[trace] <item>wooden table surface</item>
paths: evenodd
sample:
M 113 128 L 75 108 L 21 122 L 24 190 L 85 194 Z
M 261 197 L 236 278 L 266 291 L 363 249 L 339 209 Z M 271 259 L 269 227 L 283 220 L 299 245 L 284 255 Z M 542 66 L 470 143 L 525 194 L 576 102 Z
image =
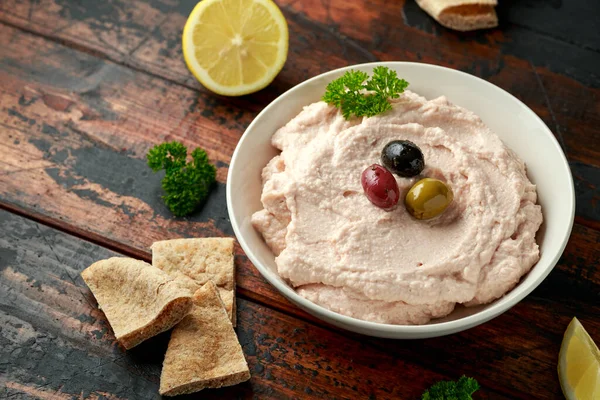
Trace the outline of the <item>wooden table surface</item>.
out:
M 549 277 L 528 297 L 505 314 L 481 326 L 448 337 L 409 341 L 375 339 L 338 330 L 304 313 L 284 299 L 260 275 L 238 247 L 236 251 L 238 311 L 237 331 L 252 373 L 252 380 L 232 388 L 204 391 L 197 398 L 417 399 L 432 382 L 468 375 L 476 378 L 482 386 L 477 399 L 562 399 L 556 371 L 559 346 L 566 326 L 575 314 L 600 343 L 600 3 L 596 1 L 500 0 L 500 28 L 471 34 L 445 30 L 424 14 L 412 0 L 277 0 L 290 26 L 290 53 L 284 69 L 266 90 L 237 99 L 212 95 L 194 80 L 181 59 L 180 32 L 196 0 L 0 0 L 0 398 L 83 399 L 157 399 L 160 368 L 168 337 L 163 334 L 127 352 L 119 348 L 105 318 L 78 274 L 92 262 L 117 254 L 150 260 L 149 247 L 154 240 L 183 237 L 233 236 L 225 205 L 225 186 L 228 164 L 239 137 L 258 112 L 280 94 L 311 76 L 345 65 L 381 60 L 417 61 L 452 67 L 482 77 L 518 97 L 545 121 L 566 151 L 575 181 L 577 197 L 576 221 L 566 251 Z M 173 218 L 160 199 L 160 175 L 152 174 L 143 159 L 149 147 L 167 140 L 179 140 L 189 146 L 205 148 L 218 168 L 218 185 L 203 210 L 188 218 Z

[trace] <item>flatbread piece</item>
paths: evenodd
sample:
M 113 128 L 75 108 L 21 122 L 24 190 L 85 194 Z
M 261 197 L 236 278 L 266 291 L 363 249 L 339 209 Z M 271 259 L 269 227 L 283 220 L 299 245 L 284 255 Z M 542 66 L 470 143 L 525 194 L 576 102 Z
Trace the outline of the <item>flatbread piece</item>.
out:
M 226 310 L 234 326 L 236 322 L 236 317 L 234 312 L 235 292 L 235 271 L 233 250 L 235 241 L 231 238 L 191 238 L 189 239 L 178 239 L 155 242 L 151 247 L 152 251 L 152 264 L 178 280 L 193 293 L 210 280 L 214 282 L 218 289 Z
M 468 31 L 496 27 L 498 23 L 496 12 L 494 7 L 497 5 L 497 0 L 416 0 L 418 5 L 442 25 L 448 28 L 460 31 Z
M 234 385 L 250 379 L 250 373 L 241 346 L 213 282 L 209 281 L 193 295 L 194 306 L 191 311 L 173 330 L 163 364 L 160 382 L 159 394 L 167 396 L 172 396 L 196 392 L 206 388 L 215 388 Z
M 166 273 L 142 261 L 128 258 L 113 257 L 109 259 L 96 262 L 82 272 L 81 276 L 92 292 L 112 328 L 117 339 L 126 349 L 130 349 L 147 339 L 169 329 L 182 320 L 192 307 L 192 292 L 180 284 Z

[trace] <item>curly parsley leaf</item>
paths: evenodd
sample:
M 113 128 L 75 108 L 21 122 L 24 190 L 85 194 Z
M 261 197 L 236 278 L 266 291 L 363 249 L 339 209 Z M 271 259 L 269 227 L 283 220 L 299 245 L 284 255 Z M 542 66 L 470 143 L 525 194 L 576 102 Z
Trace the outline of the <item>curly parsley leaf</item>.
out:
M 422 396 L 422 400 L 472 400 L 472 394 L 477 391 L 480 387 L 477 381 L 473 378 L 467 377 L 463 375 L 458 381 L 440 381 L 429 388 Z
M 386 67 L 380 66 L 374 68 L 373 75 L 370 79 L 368 74 L 364 72 L 351 70 L 346 72 L 343 76 L 331 82 L 327 85 L 325 94 L 322 98 L 323 101 L 340 109 L 345 119 L 350 119 L 353 115 L 359 117 L 365 116 L 371 117 L 392 109 L 389 99 L 398 98 L 408 85 L 406 81 L 398 78 L 396 72 Z
M 175 141 L 158 145 L 149 150 L 147 157 L 148 165 L 155 172 L 165 169 L 165 176 L 161 182 L 165 194 L 162 199 L 175 216 L 185 216 L 194 211 L 200 203 L 204 201 L 216 179 L 216 169 L 209 161 L 206 152 L 198 147 L 191 154 L 192 161 L 187 162 L 187 148 L 181 143 Z

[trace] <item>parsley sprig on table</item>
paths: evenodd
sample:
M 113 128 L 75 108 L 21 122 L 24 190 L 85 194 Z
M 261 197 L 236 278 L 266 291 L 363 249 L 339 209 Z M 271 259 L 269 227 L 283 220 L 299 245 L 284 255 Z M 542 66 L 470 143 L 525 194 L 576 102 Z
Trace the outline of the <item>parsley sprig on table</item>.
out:
M 370 117 L 384 112 L 392 108 L 389 99 L 398 98 L 408 85 L 406 81 L 398 78 L 396 72 L 386 67 L 381 66 L 373 68 L 373 75 L 370 79 L 366 72 L 350 70 L 341 77 L 329 83 L 322 100 L 329 104 L 341 109 L 342 114 L 345 119 L 350 119 L 352 115 L 359 117 L 365 116 Z
M 477 381 L 473 378 L 467 377 L 463 375 L 458 381 L 440 381 L 429 388 L 422 396 L 422 400 L 472 400 L 471 395 L 479 389 L 480 387 Z
M 181 143 L 174 141 L 161 144 L 154 147 L 147 154 L 148 165 L 153 171 L 157 172 L 164 169 L 166 173 L 162 181 L 162 186 L 165 192 L 163 199 L 168 208 L 177 216 L 184 216 L 190 214 L 206 197 L 216 178 L 216 169 L 209 161 L 206 152 L 200 148 L 193 150 L 191 154 L 192 161 L 187 162 L 187 148 Z

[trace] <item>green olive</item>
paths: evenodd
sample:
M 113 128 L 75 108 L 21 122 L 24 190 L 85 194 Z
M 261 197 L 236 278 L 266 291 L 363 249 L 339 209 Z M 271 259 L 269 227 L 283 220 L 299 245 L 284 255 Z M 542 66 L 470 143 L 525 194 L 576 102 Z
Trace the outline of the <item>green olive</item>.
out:
M 433 218 L 443 213 L 453 200 L 453 192 L 445 183 L 439 180 L 430 178 L 424 178 L 415 183 L 408 192 L 405 198 L 405 204 L 407 211 L 417 219 L 424 220 Z

